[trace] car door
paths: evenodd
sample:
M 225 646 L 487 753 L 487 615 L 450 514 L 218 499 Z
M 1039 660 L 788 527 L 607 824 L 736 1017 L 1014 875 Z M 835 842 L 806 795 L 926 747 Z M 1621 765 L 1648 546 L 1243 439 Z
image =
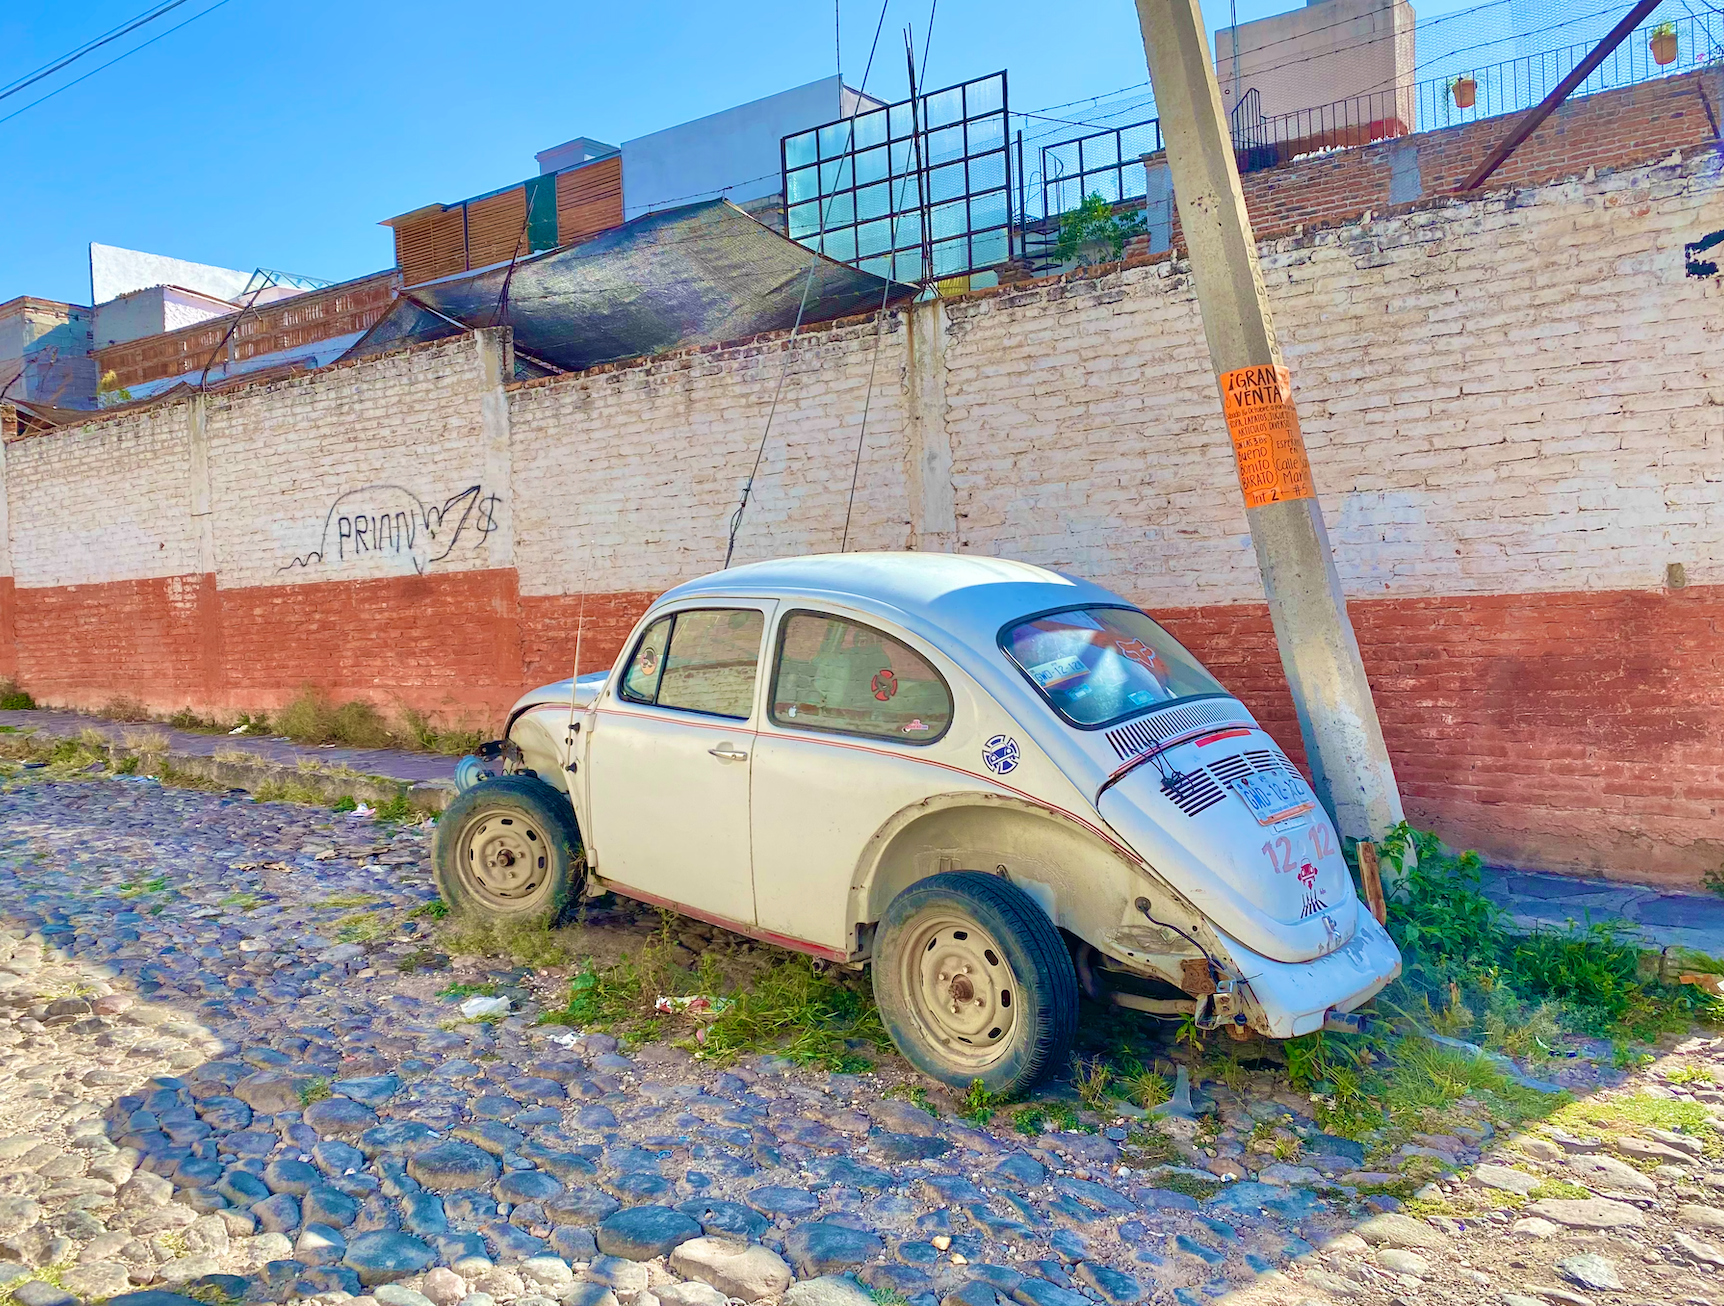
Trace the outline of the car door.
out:
M 969 787 L 961 771 L 944 760 L 955 710 L 951 684 L 929 657 L 861 618 L 799 607 L 784 613 L 776 638 L 751 777 L 757 918 L 761 928 L 843 953 L 851 951 L 847 919 L 850 882 L 863 846 L 892 815 L 934 791 Z
M 756 919 L 752 878 L 749 780 L 755 737 L 756 689 L 763 642 L 774 604 L 741 602 L 680 608 L 654 620 L 638 638 L 623 668 L 598 703 L 588 747 L 590 823 L 596 870 L 603 879 L 711 916 L 752 926 Z

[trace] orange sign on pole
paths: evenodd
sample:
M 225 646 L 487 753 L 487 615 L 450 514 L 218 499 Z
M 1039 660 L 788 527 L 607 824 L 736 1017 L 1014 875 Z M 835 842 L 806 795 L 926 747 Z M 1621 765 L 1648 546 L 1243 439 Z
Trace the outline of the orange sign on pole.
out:
M 1259 365 L 1223 372 L 1219 378 L 1224 415 L 1234 448 L 1240 482 L 1247 510 L 1280 501 L 1314 497 L 1310 467 L 1291 395 L 1290 370 L 1283 366 Z

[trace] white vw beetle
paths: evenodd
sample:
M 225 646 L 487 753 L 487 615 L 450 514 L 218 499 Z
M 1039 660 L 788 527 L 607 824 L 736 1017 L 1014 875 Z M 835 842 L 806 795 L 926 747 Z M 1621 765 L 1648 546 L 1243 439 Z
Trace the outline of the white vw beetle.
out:
M 872 963 L 876 1001 L 899 1049 L 933 1079 L 1011 1093 L 1067 1061 L 1079 994 L 1168 1017 L 1284 1038 L 1338 1025 L 1400 972 L 1398 949 L 1356 897 L 1334 828 L 1300 773 L 1242 705 L 1151 618 L 1107 589 L 1027 564 L 972 556 L 895 553 L 821 556 L 745 565 L 676 587 L 656 601 L 631 633 L 613 670 L 531 692 L 512 709 L 505 739 L 481 751 L 509 773 L 491 779 L 471 760 L 436 834 L 436 880 L 451 906 L 494 916 L 559 916 L 577 894 L 615 891 L 837 963 Z

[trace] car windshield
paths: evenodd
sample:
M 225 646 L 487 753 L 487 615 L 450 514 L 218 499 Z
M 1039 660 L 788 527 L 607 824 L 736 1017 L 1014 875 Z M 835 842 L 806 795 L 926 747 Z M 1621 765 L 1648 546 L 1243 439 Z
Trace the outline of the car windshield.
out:
M 1226 692 L 1199 662 L 1152 619 L 1136 609 L 1094 607 L 1063 611 L 1022 621 L 1007 628 L 1001 640 L 1003 649 L 1062 716 L 1074 725 L 1091 728 L 1183 698 Z

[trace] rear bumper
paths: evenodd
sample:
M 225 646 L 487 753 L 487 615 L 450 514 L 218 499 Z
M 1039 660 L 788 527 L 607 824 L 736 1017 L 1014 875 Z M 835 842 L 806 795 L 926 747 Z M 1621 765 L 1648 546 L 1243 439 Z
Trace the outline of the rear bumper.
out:
M 1250 988 L 1245 1010 L 1249 1024 L 1274 1038 L 1289 1038 L 1319 1030 L 1329 1010 L 1350 1011 L 1364 1004 L 1401 973 L 1401 956 L 1392 939 L 1369 912 L 1359 911 L 1353 939 L 1337 951 L 1312 961 L 1287 963 L 1271 960 L 1217 931 L 1237 973 Z

